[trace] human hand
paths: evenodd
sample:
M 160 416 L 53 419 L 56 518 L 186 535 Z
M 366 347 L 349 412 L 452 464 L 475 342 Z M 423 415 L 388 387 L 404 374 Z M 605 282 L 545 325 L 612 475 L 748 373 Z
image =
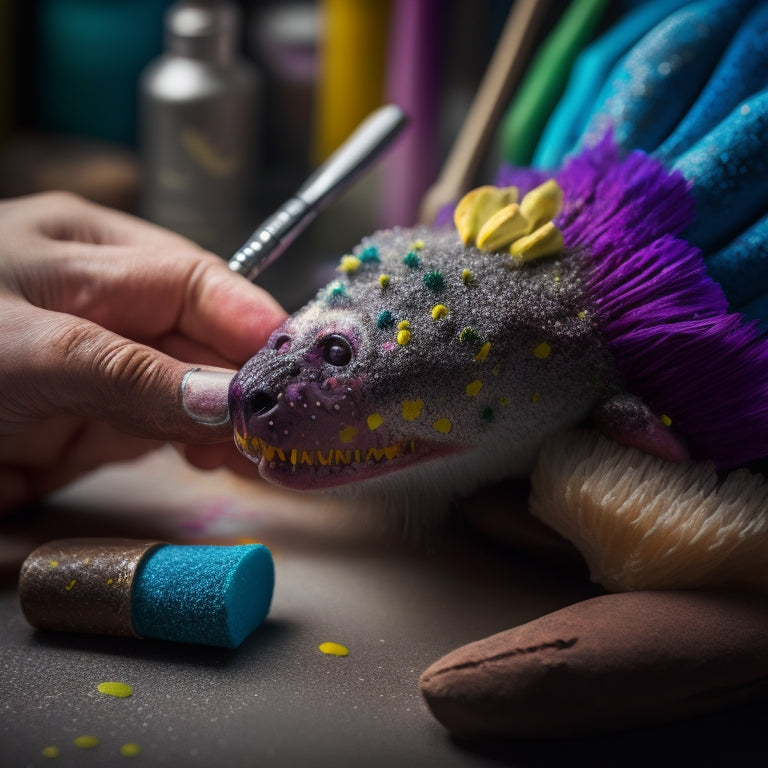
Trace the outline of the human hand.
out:
M 96 205 L 65 193 L 47 193 L 0 202 L 0 510 L 37 498 L 103 462 L 132 458 L 166 441 L 184 442 L 187 458 L 198 467 L 235 466 L 247 473 L 252 467 L 232 447 L 232 429 L 226 419 L 226 392 L 231 373 L 210 374 L 207 369 L 236 369 L 263 345 L 272 329 L 281 323 L 286 314 L 267 293 L 230 271 L 223 261 L 179 236 L 131 216 Z M 187 377 L 186 398 L 181 397 L 182 378 L 195 366 L 207 371 Z

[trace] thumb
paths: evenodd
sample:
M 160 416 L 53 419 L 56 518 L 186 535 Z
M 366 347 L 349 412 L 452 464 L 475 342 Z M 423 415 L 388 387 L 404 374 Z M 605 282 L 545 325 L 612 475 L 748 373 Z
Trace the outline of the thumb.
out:
M 231 437 L 227 406 L 228 386 L 234 371 L 195 368 L 145 345 L 128 340 L 87 320 L 42 310 L 41 315 L 55 315 L 55 323 L 44 322 L 52 318 L 42 318 L 47 332 L 37 335 L 38 341 L 24 354 L 23 396 L 30 398 L 28 410 L 31 416 L 46 417 L 66 413 L 106 422 L 122 431 L 143 437 L 189 443 L 204 443 L 222 441 Z

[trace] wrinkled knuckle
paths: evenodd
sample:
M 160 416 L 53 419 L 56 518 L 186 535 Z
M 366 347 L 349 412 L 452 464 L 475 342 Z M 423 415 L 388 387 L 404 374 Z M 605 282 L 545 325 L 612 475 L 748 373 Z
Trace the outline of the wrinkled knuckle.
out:
M 113 397 L 119 393 L 122 398 L 141 397 L 147 385 L 153 365 L 152 354 L 150 350 L 125 339 L 111 336 L 105 339 L 102 332 L 87 324 L 77 324 L 69 327 L 64 333 L 63 346 L 65 357 L 86 372 L 91 381 L 99 385 L 104 396 Z

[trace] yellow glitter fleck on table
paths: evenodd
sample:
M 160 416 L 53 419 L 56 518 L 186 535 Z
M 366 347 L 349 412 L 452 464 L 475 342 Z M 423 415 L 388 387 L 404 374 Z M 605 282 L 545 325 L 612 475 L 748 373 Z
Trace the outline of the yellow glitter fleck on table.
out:
M 99 741 L 96 737 L 88 735 L 83 735 L 78 737 L 73 740 L 73 744 L 78 747 L 84 749 L 88 749 L 96 747 L 99 743 Z
M 133 692 L 133 689 L 131 685 L 125 683 L 113 681 L 106 681 L 98 684 L 97 689 L 100 693 L 119 698 L 125 698 L 131 696 Z
M 341 644 L 329 641 L 320 644 L 318 648 L 321 652 L 327 655 L 340 656 L 347 656 L 349 652 L 348 648 Z
M 120 752 L 122 756 L 129 757 L 133 757 L 138 755 L 141 750 L 138 744 L 134 743 L 125 743 L 120 748 Z
M 55 746 L 51 745 L 46 747 L 41 751 L 41 755 L 46 758 L 55 758 L 59 756 L 60 752 L 59 748 Z

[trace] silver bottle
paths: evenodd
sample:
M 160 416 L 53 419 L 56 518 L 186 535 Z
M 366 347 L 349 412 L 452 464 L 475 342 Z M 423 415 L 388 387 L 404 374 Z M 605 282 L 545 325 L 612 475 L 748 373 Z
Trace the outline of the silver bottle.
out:
M 257 152 L 260 135 L 258 128 L 260 84 L 255 66 L 237 54 L 240 30 L 239 9 L 229 1 L 207 2 L 199 1 L 178 2 L 167 11 L 165 53 L 143 71 L 139 87 L 139 136 L 142 170 L 141 212 L 146 218 L 182 234 L 225 257 L 235 250 L 252 227 L 256 216 L 253 202 Z

